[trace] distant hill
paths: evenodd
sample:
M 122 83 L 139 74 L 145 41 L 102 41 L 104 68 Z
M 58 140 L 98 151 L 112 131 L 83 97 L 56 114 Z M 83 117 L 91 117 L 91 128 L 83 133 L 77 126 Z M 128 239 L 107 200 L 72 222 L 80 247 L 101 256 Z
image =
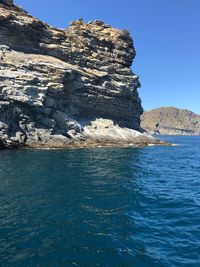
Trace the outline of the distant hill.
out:
M 147 131 L 148 132 L 160 134 L 179 135 L 200 135 L 200 115 L 195 114 L 191 111 L 183 109 L 179 109 L 174 107 L 161 107 L 161 108 L 150 110 L 152 111 L 147 111 L 142 115 L 141 120 L 141 127 Z

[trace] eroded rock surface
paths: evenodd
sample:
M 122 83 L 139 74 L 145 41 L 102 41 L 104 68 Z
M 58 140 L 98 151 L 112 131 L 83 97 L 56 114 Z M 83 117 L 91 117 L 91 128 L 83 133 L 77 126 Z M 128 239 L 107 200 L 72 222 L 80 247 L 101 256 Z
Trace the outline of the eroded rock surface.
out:
M 115 29 L 98 20 L 87 23 L 80 20 L 71 23 L 69 29 L 56 29 L 31 16 L 24 10 L 14 5 L 12 0 L 0 0 L 0 147 L 46 147 L 62 147 L 86 145 L 122 143 L 126 144 L 133 143 L 159 143 L 159 141 L 135 131 L 140 131 L 140 116 L 142 112 L 141 101 L 138 95 L 137 89 L 140 85 L 137 75 L 132 72 L 131 67 L 135 54 L 132 38 L 126 30 Z M 105 127 L 101 126 L 103 121 Z

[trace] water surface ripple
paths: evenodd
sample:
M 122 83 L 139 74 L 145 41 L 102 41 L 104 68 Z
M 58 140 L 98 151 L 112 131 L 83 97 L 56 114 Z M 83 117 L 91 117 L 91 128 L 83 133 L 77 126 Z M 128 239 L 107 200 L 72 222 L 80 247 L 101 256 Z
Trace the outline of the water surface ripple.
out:
M 179 146 L 167 147 L 125 148 L 101 148 L 95 149 L 4 151 L 0 151 L 0 266 L 6 267 L 49 266 L 114 267 L 189 266 L 200 267 L 200 137 L 163 137 Z

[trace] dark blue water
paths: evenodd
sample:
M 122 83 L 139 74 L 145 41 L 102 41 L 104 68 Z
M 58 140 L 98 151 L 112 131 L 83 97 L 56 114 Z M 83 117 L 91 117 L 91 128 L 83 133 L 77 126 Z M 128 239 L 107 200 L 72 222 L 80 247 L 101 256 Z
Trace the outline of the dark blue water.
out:
M 60 266 L 108 267 L 183 266 L 200 266 L 200 137 L 162 137 L 179 145 L 170 147 L 122 148 L 107 148 L 72 150 L 0 151 L 0 266 L 14 266 L 18 267 L 37 266 L 42 267 L 51 266 L 55 267 Z

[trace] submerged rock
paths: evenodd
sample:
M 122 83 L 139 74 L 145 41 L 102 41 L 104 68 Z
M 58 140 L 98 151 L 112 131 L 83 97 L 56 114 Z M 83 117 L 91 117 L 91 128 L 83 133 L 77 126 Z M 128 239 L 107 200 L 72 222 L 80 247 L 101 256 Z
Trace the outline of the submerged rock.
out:
M 24 10 L 14 5 L 12 1 L 0 0 L 0 139 L 0 147 L 63 147 L 101 144 L 105 145 L 114 144 L 132 144 L 159 143 L 159 141 L 140 133 L 140 116 L 143 111 L 137 89 L 140 85 L 137 75 L 132 72 L 131 67 L 135 52 L 132 39 L 128 31 L 115 29 L 99 20 L 86 23 L 81 19 L 71 23 L 69 29 L 56 29 L 31 16 Z

